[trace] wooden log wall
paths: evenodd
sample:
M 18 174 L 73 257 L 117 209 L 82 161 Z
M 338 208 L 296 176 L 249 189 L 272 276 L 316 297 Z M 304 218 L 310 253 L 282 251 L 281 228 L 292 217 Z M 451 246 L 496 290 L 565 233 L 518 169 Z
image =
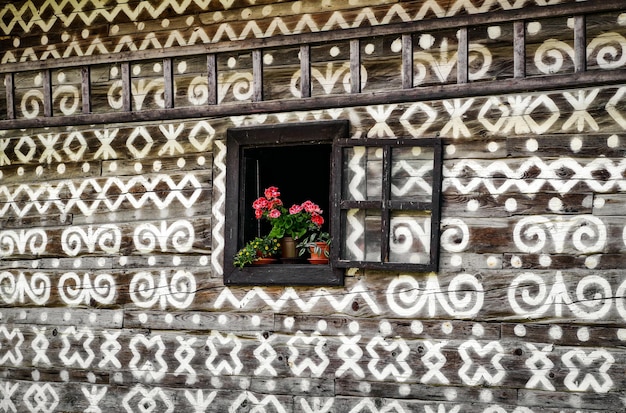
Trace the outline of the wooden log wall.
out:
M 0 70 L 7 69 L 0 99 L 1 120 L 25 119 L 31 126 L 0 130 L 0 412 L 353 412 L 488 413 L 624 412 L 626 402 L 626 85 L 619 82 L 464 96 L 462 86 L 455 97 L 334 106 L 294 112 L 288 105 L 297 96 L 332 100 L 337 96 L 446 85 L 550 75 L 575 76 L 586 71 L 622 73 L 626 70 L 626 22 L 623 11 L 585 14 L 583 46 L 579 18 L 546 16 L 529 21 L 479 25 L 468 30 L 466 59 L 456 30 L 433 30 L 410 34 L 376 36 L 376 29 L 395 23 L 483 15 L 520 7 L 547 7 L 543 1 L 412 1 L 307 2 L 170 0 L 66 3 L 53 0 L 42 5 L 24 1 L 0 5 Z M 353 138 L 438 138 L 444 140 L 443 195 L 440 271 L 434 274 L 348 270 L 344 287 L 225 287 L 222 280 L 225 184 L 225 138 L 228 127 L 348 119 Z M 261 98 L 284 103 L 284 110 L 148 122 L 128 122 L 40 127 L 42 118 L 203 105 L 232 106 Z M 255 50 L 175 57 L 168 63 L 147 53 L 231 40 L 235 43 L 310 32 L 337 33 L 370 26 L 373 34 L 358 44 L 344 38 L 307 47 L 274 47 L 255 57 Z M 78 57 L 85 60 L 91 82 L 84 83 L 82 65 L 41 70 L 31 65 Z M 138 53 L 137 61 L 92 64 L 96 56 L 116 56 L 128 50 Z M 255 65 L 263 64 L 263 92 L 254 91 Z M 302 56 L 310 56 L 310 73 L 303 73 Z M 163 80 L 168 72 L 175 79 L 169 92 Z M 215 102 L 206 92 L 215 81 Z M 126 76 L 131 94 L 121 93 Z M 468 72 L 457 69 L 465 58 Z M 310 90 L 300 84 L 309 77 Z

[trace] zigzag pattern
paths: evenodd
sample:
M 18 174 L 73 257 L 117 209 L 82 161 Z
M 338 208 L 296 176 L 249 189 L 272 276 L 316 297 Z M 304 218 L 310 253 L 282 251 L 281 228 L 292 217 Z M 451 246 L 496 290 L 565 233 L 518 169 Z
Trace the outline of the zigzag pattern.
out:
M 486 164 L 473 160 L 461 160 L 451 168 L 443 168 L 444 179 L 443 184 L 444 189 L 453 188 L 464 194 L 476 191 L 481 187 L 486 187 L 490 194 L 495 196 L 516 191 L 525 194 L 538 194 L 546 184 L 561 194 L 567 193 L 580 184 L 584 185 L 593 191 L 603 193 L 614 191 L 626 191 L 626 180 L 624 176 L 626 169 L 626 159 L 613 161 L 605 158 L 597 158 L 584 165 L 571 158 L 563 157 L 551 162 L 546 162 L 538 157 L 531 157 L 516 168 L 512 168 L 507 162 L 497 161 Z M 604 170 L 611 175 L 608 179 L 597 179 L 593 174 Z M 531 170 L 541 170 L 537 178 L 533 179 L 527 178 Z M 562 176 L 562 170 L 570 170 L 573 174 L 565 180 Z M 507 178 L 497 187 L 498 182 L 494 177 L 503 175 Z M 469 179 L 460 178 L 469 175 Z
M 63 43 L 64 50 L 57 49 L 58 45 L 47 45 L 39 52 L 28 46 L 19 57 L 9 50 L 2 56 L 1 63 L 67 57 L 75 55 L 82 56 L 169 47 L 211 43 L 226 40 L 230 41 L 284 35 L 382 25 L 392 22 L 404 22 L 421 20 L 434 15 L 438 18 L 448 17 L 463 13 L 473 14 L 487 12 L 493 9 L 515 9 L 530 5 L 543 5 L 561 2 L 541 0 L 457 0 L 446 9 L 435 0 L 428 0 L 418 4 L 398 4 L 379 6 L 363 7 L 352 17 L 346 17 L 339 11 L 329 14 L 326 21 L 316 21 L 309 13 L 301 13 L 298 21 L 294 23 L 279 16 L 267 19 L 263 13 L 251 13 L 252 19 L 259 16 L 260 20 L 251 20 L 241 28 L 236 24 L 242 18 L 239 14 L 229 22 L 223 22 L 207 29 L 204 24 L 196 24 L 188 38 L 180 31 L 172 29 L 164 43 L 158 40 L 154 32 L 140 33 L 122 36 L 112 48 L 107 48 L 99 37 L 95 37 L 87 47 L 81 49 L 82 39 L 72 38 L 67 33 Z M 89 26 L 101 20 L 111 23 L 121 16 L 125 16 L 131 21 L 136 21 L 144 11 L 156 20 L 169 8 L 182 16 L 191 6 L 205 10 L 217 3 L 210 0 L 165 0 L 155 6 L 146 1 L 135 4 L 119 3 L 109 10 L 97 0 L 82 2 L 74 0 L 47 0 L 38 9 L 30 1 L 20 7 L 8 3 L 0 12 L 0 30 L 5 34 L 19 34 L 16 27 L 29 34 L 36 26 L 45 33 L 60 24 L 65 28 L 73 24 Z M 235 0 L 220 0 L 225 9 L 231 8 Z M 72 4 L 72 13 L 66 15 L 63 10 L 68 4 Z M 311 9 L 311 13 L 318 11 Z
M 169 9 L 182 16 L 192 7 L 207 11 L 211 5 L 211 12 L 218 9 L 227 10 L 233 8 L 235 0 L 165 0 L 157 2 L 141 1 L 135 4 L 127 2 L 116 2 L 112 8 L 101 0 L 80 1 L 76 0 L 47 0 L 37 7 L 31 0 L 21 5 L 17 5 L 12 2 L 5 5 L 0 12 L 0 28 L 4 34 L 11 34 L 17 26 L 25 32 L 30 32 L 35 26 L 46 33 L 56 25 L 68 27 L 74 23 L 89 26 L 100 19 L 112 23 L 123 16 L 132 21 L 137 21 L 141 13 L 146 13 L 153 19 L 159 19 L 163 13 Z M 379 23 L 374 16 L 357 15 L 352 25 L 359 25 L 364 21 L 374 24 L 384 24 L 392 18 L 394 14 L 403 19 L 420 19 L 430 12 L 439 17 L 447 17 L 464 12 L 472 14 L 486 12 L 495 8 L 510 9 L 520 8 L 528 4 L 545 5 L 561 1 L 532 0 L 455 0 L 447 9 L 433 0 L 428 0 L 416 11 L 393 5 L 388 14 Z M 348 25 L 339 12 L 332 15 L 324 26 Z M 297 23 L 297 27 L 307 27 L 309 24 Z M 65 13 L 69 4 L 71 13 Z M 410 17 L 411 12 L 414 16 Z
M 75 208 L 86 216 L 92 216 L 101 206 L 110 211 L 115 211 L 124 205 L 129 205 L 137 210 L 151 204 L 160 209 L 168 208 L 175 200 L 186 208 L 192 207 L 203 191 L 201 182 L 192 174 L 187 174 L 176 183 L 169 175 L 161 174 L 150 178 L 142 176 L 136 176 L 126 180 L 119 178 L 109 178 L 104 181 L 97 179 L 86 179 L 79 182 L 68 180 L 63 180 L 56 184 L 45 183 L 38 186 L 22 184 L 16 187 L 0 186 L 0 215 L 7 217 L 12 213 L 19 217 L 26 216 L 33 208 L 40 214 L 50 213 L 55 208 L 60 214 L 68 214 Z M 60 197 L 64 193 L 69 193 L 70 197 Z M 116 196 L 109 196 L 109 193 L 120 194 Z M 162 186 L 167 186 L 167 190 L 161 190 Z M 88 199 L 84 199 L 86 194 L 90 194 Z

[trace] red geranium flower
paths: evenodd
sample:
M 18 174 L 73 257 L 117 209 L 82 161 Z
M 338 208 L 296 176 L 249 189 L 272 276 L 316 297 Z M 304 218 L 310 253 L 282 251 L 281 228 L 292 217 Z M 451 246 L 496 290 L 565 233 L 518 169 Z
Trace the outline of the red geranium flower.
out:
M 296 214 L 302 211 L 303 210 L 302 206 L 295 204 L 289 209 L 289 213 L 293 215 L 294 214 Z
M 277 198 L 280 197 L 280 193 L 278 188 L 274 186 L 271 186 L 266 189 L 265 188 L 264 194 L 267 199 Z
M 277 209 L 272 209 L 269 213 L 269 218 L 275 219 L 281 216 L 281 212 Z
M 319 227 L 320 226 L 324 223 L 324 220 L 322 216 L 315 213 L 314 212 L 311 216 L 311 221 L 316 225 Z

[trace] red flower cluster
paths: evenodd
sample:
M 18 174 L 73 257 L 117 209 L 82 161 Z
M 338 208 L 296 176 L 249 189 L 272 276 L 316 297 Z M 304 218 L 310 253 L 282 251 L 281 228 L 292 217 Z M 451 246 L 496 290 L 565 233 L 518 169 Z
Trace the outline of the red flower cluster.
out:
M 261 219 L 266 212 L 269 218 L 277 218 L 281 215 L 281 211 L 277 209 L 283 205 L 282 201 L 279 199 L 280 193 L 277 188 L 272 186 L 265 190 L 265 197 L 261 197 L 255 200 L 252 206 L 255 211 L 255 215 L 256 219 Z
M 280 192 L 277 187 L 271 186 L 264 190 L 264 196 L 260 197 L 254 201 L 252 205 L 255 212 L 256 219 L 267 218 L 272 224 L 273 228 L 270 234 L 272 236 L 281 237 L 287 235 L 298 238 L 304 235 L 307 231 L 319 229 L 324 222 L 322 211 L 318 205 L 308 200 L 299 205 L 294 203 L 288 210 L 284 208 L 283 203 L 280 199 Z

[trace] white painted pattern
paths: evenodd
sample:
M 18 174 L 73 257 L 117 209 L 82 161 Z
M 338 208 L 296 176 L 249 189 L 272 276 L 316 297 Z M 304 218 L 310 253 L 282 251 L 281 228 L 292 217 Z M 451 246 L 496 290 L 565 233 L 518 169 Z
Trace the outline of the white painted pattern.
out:
M 295 375 L 300 376 L 306 370 L 310 370 L 312 377 L 321 377 L 330 361 L 325 351 L 326 338 L 315 332 L 309 336 L 298 330 L 293 337 L 288 340 L 287 344 L 290 352 L 288 360 L 291 370 Z M 300 347 L 310 347 L 317 357 L 317 361 L 312 357 L 300 356 Z
M 122 178 L 94 179 L 85 179 L 78 182 L 67 180 L 39 185 L 30 185 L 22 184 L 16 187 L 0 186 L 0 201 L 2 205 L 0 213 L 6 216 L 13 214 L 20 217 L 26 216 L 32 209 L 41 214 L 57 212 L 64 215 L 75 211 L 87 216 L 91 216 L 102 208 L 109 211 L 117 211 L 122 205 L 138 209 L 153 205 L 159 209 L 164 209 L 177 202 L 186 208 L 193 206 L 203 191 L 202 185 L 194 174 L 186 174 L 177 182 L 168 175 L 160 174 L 149 177 L 137 175 L 126 180 Z M 0 253 L 4 255 L 12 254 L 15 248 L 24 249 L 27 244 L 35 254 L 45 251 L 46 234 L 40 229 L 15 231 L 7 230 L 0 232 L 0 239 L 4 240 Z M 88 201 L 82 199 L 83 191 L 94 192 L 94 197 Z M 167 187 L 166 195 L 161 199 L 160 191 L 155 190 L 160 186 Z M 72 195 L 66 199 L 60 199 L 58 193 L 68 192 Z M 105 195 L 110 192 L 120 193 L 118 197 L 110 198 Z M 15 200 L 25 197 L 28 202 L 19 203 Z M 182 191 L 191 188 L 191 192 Z M 31 241 L 26 244 L 25 239 Z
M 146 413 L 170 413 L 174 412 L 174 404 L 170 397 L 159 387 L 148 388 L 141 385 L 142 384 L 137 384 L 126 394 L 122 401 L 122 405 L 127 413 L 133 413 L 137 412 Z
M 168 226 L 167 221 L 161 221 L 159 226 L 149 223 L 144 223 L 137 226 L 134 231 L 133 240 L 136 250 L 143 254 L 151 253 L 157 250 L 164 252 L 172 250 L 183 253 L 188 251 L 192 248 L 195 237 L 195 232 L 192 224 L 186 220 L 177 220 Z
M 129 294 L 134 304 L 141 308 L 150 308 L 158 306 L 161 310 L 165 310 L 169 306 L 179 309 L 187 308 L 193 301 L 195 297 L 196 287 L 196 283 L 195 276 L 190 272 L 182 270 L 176 271 L 169 276 L 168 271 L 163 270 L 156 273 L 145 271 L 136 273 L 131 280 L 129 287 Z
M 59 353 L 59 358 L 65 366 L 72 366 L 76 365 L 84 369 L 89 368 L 95 357 L 95 354 L 90 346 L 95 337 L 92 330 L 87 327 L 80 327 L 70 326 L 59 333 L 63 344 L 63 347 Z M 84 357 L 79 350 L 73 347 L 80 347 L 86 356 Z M 82 343 L 78 345 L 72 343 Z
M 574 391 L 588 391 L 592 390 L 598 393 L 606 393 L 613 388 L 613 381 L 607 373 L 611 367 L 615 362 L 615 358 L 607 351 L 603 349 L 593 350 L 588 353 L 582 349 L 576 349 L 565 353 L 562 357 L 563 364 L 571 370 L 564 379 L 564 383 L 569 390 Z M 598 360 L 602 362 L 598 368 L 597 375 L 590 372 L 585 373 L 590 366 L 598 363 Z M 581 370 L 583 370 L 581 380 Z
M 530 272 L 520 274 L 512 281 L 508 291 L 508 300 L 512 310 L 518 315 L 522 315 L 528 319 L 543 317 L 550 314 L 559 317 L 565 316 L 565 308 L 576 317 L 585 320 L 600 320 L 608 315 L 614 304 L 623 318 L 626 316 L 626 311 L 623 311 L 624 303 L 618 298 L 615 303 L 611 285 L 606 278 L 596 275 L 587 275 L 576 284 L 575 295 L 571 296 L 569 292 L 570 288 L 566 282 L 561 271 L 557 271 L 553 278 L 545 276 L 548 280 L 541 275 Z M 624 292 L 626 281 L 620 284 L 616 291 Z M 587 299 L 587 290 L 593 292 L 593 300 Z
M 500 363 L 500 361 L 504 356 L 504 350 L 499 342 L 495 341 L 490 342 L 483 345 L 474 339 L 463 342 L 459 347 L 459 353 L 464 363 L 459 370 L 458 374 L 465 384 L 475 386 L 484 383 L 490 386 L 496 385 L 502 381 L 506 375 L 506 371 Z M 491 367 L 487 367 L 480 361 L 475 360 L 471 355 L 476 354 L 482 360 L 491 357 L 490 360 Z
M 129 348 L 133 356 L 128 366 L 134 377 L 145 380 L 148 382 L 157 382 L 161 380 L 168 371 L 168 366 L 163 356 L 165 352 L 166 348 L 160 335 L 156 335 L 149 338 L 141 334 L 137 334 L 132 337 L 129 343 Z
M 208 356 L 205 364 L 208 370 L 215 376 L 224 375 L 236 375 L 240 373 L 243 368 L 243 365 L 239 358 L 238 354 L 242 347 L 241 341 L 233 334 L 230 333 L 222 335 L 219 331 L 212 330 L 207 339 L 206 344 L 208 348 Z M 228 354 L 230 361 L 221 355 Z M 230 351 L 224 350 L 229 347 L 233 347 Z
M 77 256 L 83 249 L 83 243 L 89 253 L 94 253 L 97 245 L 103 252 L 110 254 L 117 254 L 120 248 L 122 235 L 118 226 L 113 224 L 105 224 L 97 226 L 94 231 L 94 226 L 88 226 L 86 232 L 83 228 L 77 227 L 71 227 L 64 230 L 61 237 L 61 245 L 64 252 L 70 256 Z
M 441 288 L 437 275 L 428 274 L 422 287 L 417 279 L 409 275 L 401 275 L 392 279 L 389 283 L 386 293 L 388 306 L 394 313 L 403 317 L 411 317 L 424 313 L 430 317 L 434 317 L 442 312 L 460 318 L 467 318 L 475 316 L 482 307 L 484 299 L 483 286 L 472 274 L 460 274 L 453 278 L 446 291 Z
M 51 283 L 49 278 L 46 274 L 39 272 L 32 273 L 28 279 L 24 272 L 8 271 L 2 271 L 0 274 L 0 302 L 7 304 L 22 304 L 26 303 L 30 300 L 37 305 L 44 305 L 49 300 L 51 288 Z
M 571 244 L 578 252 L 587 254 L 601 252 L 607 243 L 607 228 L 601 219 L 591 215 L 578 215 L 574 217 L 554 217 L 532 216 L 525 217 L 516 223 L 513 232 L 513 239 L 516 247 L 522 252 L 529 253 L 546 252 L 550 251 L 546 244 L 547 238 L 551 236 L 554 246 L 554 252 L 559 254 L 564 252 L 566 238 L 571 238 Z
M 55 411 L 55 409 L 59 403 L 59 396 L 50 383 L 33 383 L 23 395 L 24 406 L 32 413 L 51 413 Z
M 85 305 L 89 305 L 93 302 L 105 305 L 109 305 L 113 303 L 116 297 L 117 292 L 115 279 L 111 274 L 103 273 L 93 275 L 93 279 L 91 273 L 84 273 L 81 279 L 80 275 L 74 272 L 67 272 L 60 277 L 58 288 L 59 294 L 64 303 L 71 306 Z

